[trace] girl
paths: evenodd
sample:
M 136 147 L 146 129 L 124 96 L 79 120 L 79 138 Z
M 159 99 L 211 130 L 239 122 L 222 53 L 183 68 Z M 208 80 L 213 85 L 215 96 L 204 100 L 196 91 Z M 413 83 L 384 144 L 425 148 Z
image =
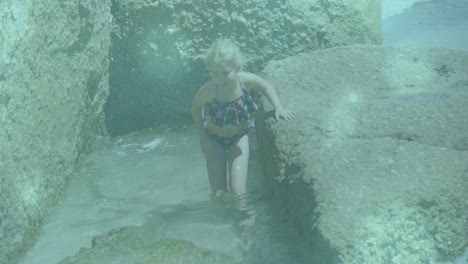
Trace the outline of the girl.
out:
M 227 173 L 229 173 L 231 191 L 238 194 L 246 193 L 246 188 L 249 154 L 249 141 L 248 132 L 252 125 L 253 114 L 257 109 L 257 105 L 250 94 L 251 90 L 256 90 L 265 96 L 275 109 L 275 118 L 289 120 L 294 119 L 295 113 L 282 107 L 276 92 L 269 82 L 254 74 L 242 71 L 243 61 L 242 55 L 238 47 L 231 40 L 219 40 L 212 45 L 205 55 L 205 62 L 212 79 L 201 87 L 193 100 L 192 109 L 193 118 L 199 133 L 202 152 L 205 156 L 209 180 L 213 194 L 217 196 L 227 191 Z

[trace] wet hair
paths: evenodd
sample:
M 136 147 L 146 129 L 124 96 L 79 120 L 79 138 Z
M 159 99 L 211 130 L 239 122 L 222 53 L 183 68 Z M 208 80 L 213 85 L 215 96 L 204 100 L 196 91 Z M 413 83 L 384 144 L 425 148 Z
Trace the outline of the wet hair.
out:
M 228 39 L 220 39 L 215 42 L 207 51 L 205 55 L 205 62 L 208 68 L 220 66 L 225 67 L 229 67 L 235 70 L 239 71 L 242 67 L 244 63 L 244 59 L 241 52 L 239 48 L 232 40 Z

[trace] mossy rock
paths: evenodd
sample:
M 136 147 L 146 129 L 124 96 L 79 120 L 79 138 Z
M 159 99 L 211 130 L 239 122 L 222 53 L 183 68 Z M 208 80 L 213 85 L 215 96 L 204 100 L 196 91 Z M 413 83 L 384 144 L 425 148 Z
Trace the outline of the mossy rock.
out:
M 125 227 L 93 239 L 92 248 L 88 249 L 82 249 L 74 256 L 61 261 L 59 264 L 119 263 L 134 264 L 151 264 L 155 263 L 176 264 L 180 263 L 203 264 L 208 264 L 212 263 L 221 264 L 229 264 L 242 263 L 233 257 L 217 253 L 204 249 L 199 248 L 191 242 L 182 240 L 167 238 L 159 238 L 153 237 L 141 227 Z

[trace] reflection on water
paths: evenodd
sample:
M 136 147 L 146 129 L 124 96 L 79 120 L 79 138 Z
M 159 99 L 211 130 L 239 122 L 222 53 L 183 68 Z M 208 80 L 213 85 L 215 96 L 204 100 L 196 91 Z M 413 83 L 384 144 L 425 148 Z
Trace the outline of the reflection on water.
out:
M 255 157 L 257 153 L 255 146 L 252 150 L 249 180 L 249 194 L 242 196 L 228 194 L 220 198 L 211 198 L 211 192 L 205 172 L 205 163 L 199 148 L 197 136 L 193 127 L 149 129 L 114 139 L 104 144 L 88 157 L 72 180 L 61 202 L 50 211 L 36 244 L 21 262 L 23 264 L 56 263 L 65 258 L 74 255 L 81 247 L 89 248 L 93 237 L 123 226 L 141 226 L 146 230 L 147 239 L 158 241 L 162 237 L 188 240 L 201 247 L 236 257 L 244 258 L 251 263 L 296 263 L 292 256 L 294 239 L 287 227 L 275 222 L 267 197 L 261 189 L 262 179 L 260 166 Z

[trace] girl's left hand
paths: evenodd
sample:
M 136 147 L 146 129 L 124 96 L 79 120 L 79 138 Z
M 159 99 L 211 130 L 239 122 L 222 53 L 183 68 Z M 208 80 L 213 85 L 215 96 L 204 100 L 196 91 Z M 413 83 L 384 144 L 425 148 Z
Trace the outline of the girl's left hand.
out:
M 277 120 L 282 119 L 286 120 L 290 120 L 294 119 L 295 115 L 295 112 L 282 108 L 283 109 L 275 110 L 275 119 Z

